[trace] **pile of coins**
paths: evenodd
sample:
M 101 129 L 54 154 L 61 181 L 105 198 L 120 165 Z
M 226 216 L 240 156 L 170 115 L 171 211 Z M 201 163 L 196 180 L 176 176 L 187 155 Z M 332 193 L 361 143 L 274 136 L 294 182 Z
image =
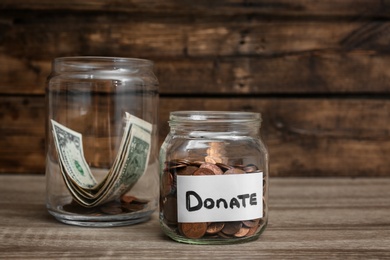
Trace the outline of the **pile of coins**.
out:
M 165 224 L 178 234 L 190 239 L 197 239 L 205 237 L 212 238 L 224 238 L 228 239 L 235 238 L 249 237 L 255 234 L 264 224 L 263 219 L 258 219 L 238 221 L 229 222 L 189 223 L 179 223 L 177 219 L 177 212 L 176 175 L 190 175 L 194 176 L 207 175 L 242 174 L 259 172 L 258 167 L 252 164 L 248 165 L 229 165 L 221 163 L 217 163 L 201 161 L 193 161 L 185 159 L 178 159 L 166 162 L 166 166 L 162 175 L 161 185 L 160 189 L 161 193 L 160 200 L 160 210 L 164 219 Z M 266 213 L 265 211 L 266 207 L 264 197 L 263 198 L 263 217 Z M 265 179 L 263 185 L 265 192 Z
M 71 213 L 87 215 L 95 216 L 112 215 L 125 214 L 142 210 L 147 207 L 148 201 L 134 197 L 135 196 L 123 195 L 120 200 L 115 200 L 96 207 L 88 208 L 82 206 L 73 200 L 72 202 L 63 206 L 63 210 Z

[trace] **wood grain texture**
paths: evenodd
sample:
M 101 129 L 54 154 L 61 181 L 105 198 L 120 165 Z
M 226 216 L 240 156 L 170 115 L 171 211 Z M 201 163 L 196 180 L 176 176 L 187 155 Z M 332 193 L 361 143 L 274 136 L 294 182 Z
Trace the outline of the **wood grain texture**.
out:
M 6 54 L 12 57 L 25 58 L 34 60 L 51 59 L 59 55 L 72 53 L 75 55 L 86 52 L 85 56 L 99 53 L 114 56 L 127 54 L 129 56 L 142 55 L 153 59 L 161 57 L 196 57 L 241 55 L 272 56 L 322 50 L 342 50 L 365 49 L 379 51 L 388 51 L 389 47 L 386 43 L 388 39 L 389 22 L 346 21 L 278 20 L 263 21 L 231 20 L 227 18 L 219 18 L 215 20 L 203 19 L 196 21 L 174 16 L 170 18 L 145 20 L 138 21 L 126 15 L 102 14 L 65 13 L 60 16 L 47 15 L 43 14 L 37 17 L 33 14 L 20 17 L 4 13 L 3 19 L 7 21 L 0 29 L 3 35 L 2 44 Z
M 133 226 L 110 228 L 90 228 L 70 226 L 59 223 L 47 212 L 44 204 L 45 198 L 45 182 L 43 176 L 20 176 L 0 175 L 0 246 L 1 258 L 10 259 L 41 259 L 82 258 L 117 259 L 121 258 L 142 259 L 205 259 L 212 255 L 214 259 L 254 259 L 261 258 L 284 259 L 386 259 L 390 253 L 390 201 L 389 179 L 324 179 L 290 178 L 284 179 L 270 178 L 269 210 L 269 226 L 258 240 L 242 244 L 215 246 L 194 246 L 174 242 L 163 235 L 158 223 L 157 213 L 148 222 Z
M 353 176 L 390 177 L 390 164 L 386 157 L 390 150 L 389 136 L 390 56 L 390 0 L 325 0 L 321 1 L 303 0 L 264 0 L 252 1 L 240 0 L 192 1 L 90 0 L 84 1 L 66 0 L 2 0 L 0 6 L 0 173 L 44 173 L 44 121 L 45 117 L 44 100 L 46 77 L 50 74 L 52 58 L 63 56 L 87 55 L 149 58 L 155 62 L 155 71 L 160 83 L 160 144 L 169 130 L 166 123 L 169 111 L 194 109 L 211 110 L 233 110 L 262 112 L 264 120 L 263 133 L 271 153 L 271 176 Z
M 201 94 L 216 95 L 222 94 L 235 96 L 239 95 L 268 94 L 299 94 L 303 95 L 312 94 L 377 94 L 390 92 L 388 84 L 390 80 L 390 74 L 386 67 L 390 60 L 390 56 L 363 52 L 340 53 L 336 52 L 314 52 L 298 55 L 290 55 L 272 58 L 257 58 L 249 57 L 227 58 L 197 59 L 162 59 L 155 61 L 155 71 L 160 83 L 160 95 L 185 94 L 197 95 Z M 27 61 L 23 63 L 16 60 L 8 62 L 6 57 L 3 64 L 9 64 L 0 69 L 5 76 L 0 79 L 0 93 L 10 95 L 44 95 L 46 78 L 50 72 L 50 62 Z
M 369 99 L 315 99 L 305 98 L 299 99 L 257 98 L 235 99 L 212 99 L 194 98 L 190 100 L 185 100 L 178 98 L 161 99 L 160 111 L 160 128 L 162 133 L 168 132 L 167 122 L 169 111 L 182 110 L 187 109 L 189 101 L 193 110 L 253 111 L 262 113 L 263 120 L 262 127 L 262 134 L 270 152 L 270 176 L 309 176 L 313 177 L 328 176 L 368 176 L 372 177 L 389 176 L 389 170 L 390 164 L 386 158 L 390 151 L 390 123 L 390 103 L 388 99 L 375 100 Z
M 29 12 L 21 14 L 9 13 L 4 7 L 0 11 L 3 18 L 0 28 L 1 39 L 0 44 L 0 74 L 0 93 L 13 94 L 44 94 L 45 78 L 49 75 L 51 59 L 59 56 L 88 55 L 118 56 L 147 58 L 156 61 L 156 73 L 161 83 L 161 93 L 222 93 L 241 94 L 264 93 L 318 93 L 351 92 L 368 93 L 388 92 L 389 73 L 384 69 L 389 62 L 389 25 L 388 21 L 346 20 L 318 20 L 311 18 L 300 20 L 280 19 L 260 20 L 235 19 L 220 17 L 212 19 L 202 17 L 195 21 L 181 16 L 176 13 L 168 17 L 150 17 L 139 19 L 120 13 L 103 13 L 63 12 L 59 16 L 55 12 L 49 13 Z M 202 82 L 197 81 L 202 74 Z
M 168 98 L 160 98 L 159 144 L 161 144 L 169 130 L 167 122 L 171 111 L 191 109 L 200 110 L 255 111 L 263 114 L 262 134 L 270 151 L 271 176 L 308 176 L 317 177 L 346 176 L 357 177 L 361 176 L 380 177 L 390 176 L 389 171 L 390 165 L 387 156 L 390 152 L 390 101 L 386 99 L 358 99 L 294 98 L 201 98 Z M 18 97 L 13 99 L 7 98 L 0 101 L 9 105 L 2 107 L 3 114 L 1 118 L 5 124 L 0 129 L 0 136 L 8 136 L 0 139 L 0 158 L 1 172 L 28 172 L 43 173 L 44 167 L 44 106 L 35 106 L 44 102 L 43 98 Z
M 322 1 L 300 0 L 278 0 L 274 1 L 266 0 L 249 1 L 241 0 L 219 0 L 210 2 L 204 0 L 195 2 L 189 1 L 168 0 L 163 2 L 157 0 L 151 1 L 133 0 L 129 1 L 125 0 L 90 0 L 81 2 L 76 0 L 64 1 L 66 0 L 58 0 L 54 6 L 52 1 L 48 0 L 42 0 L 38 1 L 30 0 L 2 0 L 2 7 L 12 10 L 44 10 L 91 11 L 99 11 L 104 10 L 107 12 L 146 13 L 169 14 L 175 13 L 189 15 L 235 15 L 239 14 L 252 15 L 277 15 L 284 16 L 288 15 L 295 16 L 328 16 L 333 17 L 338 15 L 341 16 L 386 16 L 386 11 L 389 7 L 388 0 L 361 0 L 349 1 L 327 0 Z

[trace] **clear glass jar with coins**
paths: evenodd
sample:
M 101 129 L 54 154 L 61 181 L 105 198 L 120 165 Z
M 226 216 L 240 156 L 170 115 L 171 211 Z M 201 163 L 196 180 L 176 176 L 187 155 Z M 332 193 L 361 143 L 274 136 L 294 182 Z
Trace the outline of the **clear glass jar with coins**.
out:
M 116 226 L 127 225 L 147 221 L 158 206 L 159 187 L 157 135 L 158 82 L 153 72 L 153 62 L 148 60 L 116 57 L 83 57 L 59 57 L 53 61 L 51 74 L 48 78 L 46 91 L 47 101 L 46 144 L 46 203 L 49 213 L 63 223 L 84 226 Z
M 261 116 L 259 113 L 245 112 L 203 111 L 177 111 L 170 113 L 169 123 L 170 131 L 160 149 L 160 225 L 165 234 L 175 241 L 194 244 L 224 244 L 245 242 L 257 239 L 267 226 L 268 216 L 268 151 L 260 135 Z

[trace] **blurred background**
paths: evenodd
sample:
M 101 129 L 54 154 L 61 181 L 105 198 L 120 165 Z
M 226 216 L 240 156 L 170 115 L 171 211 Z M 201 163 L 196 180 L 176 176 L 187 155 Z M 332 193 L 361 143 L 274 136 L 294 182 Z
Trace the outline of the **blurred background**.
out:
M 159 135 L 161 144 L 168 132 L 167 120 L 170 110 L 232 110 L 261 112 L 263 117 L 262 134 L 270 152 L 270 177 L 390 177 L 390 0 L 256 0 L 216 0 L 212 1 L 164 0 L 0 0 L 0 174 L 44 174 L 45 118 L 45 81 L 51 70 L 51 62 L 55 57 L 85 55 L 145 58 L 155 61 L 155 73 L 160 82 Z

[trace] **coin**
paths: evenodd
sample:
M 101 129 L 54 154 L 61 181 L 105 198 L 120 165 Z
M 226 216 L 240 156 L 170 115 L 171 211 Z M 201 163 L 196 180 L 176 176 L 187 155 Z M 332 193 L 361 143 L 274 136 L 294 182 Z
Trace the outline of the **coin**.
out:
M 181 168 L 176 170 L 177 175 L 191 175 L 199 168 L 195 166 L 186 166 L 188 167 Z
M 204 222 L 200 223 L 182 223 L 181 222 L 180 227 L 182 234 L 188 238 L 195 239 L 203 237 L 205 235 L 207 228 L 207 223 L 202 223 Z
M 173 178 L 172 174 L 168 171 L 164 171 L 161 177 L 161 191 L 163 196 L 166 196 L 170 194 L 172 189 L 173 179 Z
M 132 212 L 139 211 L 145 208 L 145 205 L 144 204 L 132 203 L 130 204 L 122 204 L 122 210 L 126 211 L 127 212 Z
M 177 222 L 177 199 L 174 197 L 168 197 L 165 202 L 164 201 L 162 205 L 162 209 L 166 222 L 167 220 L 167 224 L 176 224 Z
M 249 228 L 249 230 L 247 234 L 245 235 L 248 237 L 253 235 L 257 232 L 258 228 L 258 226 L 254 226 L 254 227 Z
M 245 171 L 238 168 L 232 168 L 223 173 L 226 174 L 244 174 L 245 172 Z
M 210 163 L 209 163 L 206 162 L 201 165 L 200 164 L 200 168 L 204 168 L 209 169 L 213 171 L 215 175 L 219 175 L 223 174 L 223 172 L 217 165 Z
M 175 165 L 171 165 L 167 168 L 170 170 L 175 170 L 188 166 L 185 164 L 173 164 Z
M 258 169 L 259 168 L 255 165 L 253 164 L 249 164 L 247 165 L 242 169 L 247 173 L 252 173 L 257 171 Z
M 206 162 L 203 161 L 192 161 L 192 163 L 191 161 L 189 165 L 198 167 L 204 163 Z
M 246 227 L 241 227 L 238 232 L 237 232 L 233 235 L 238 238 L 246 236 L 249 232 L 250 228 Z
M 194 175 L 215 175 L 214 171 L 210 170 L 212 169 L 204 168 L 200 168 L 196 170 L 193 174 Z
M 218 236 L 222 238 L 231 239 L 231 237 L 225 234 L 221 231 L 221 232 L 218 233 Z
M 225 172 L 226 171 L 233 168 L 233 167 L 226 164 L 220 163 L 216 163 L 216 164 L 221 170 Z
M 145 199 L 141 199 L 136 197 L 135 196 L 132 202 L 134 204 L 145 204 L 149 203 L 149 200 Z
M 128 195 L 125 195 L 121 197 L 121 202 L 126 203 L 131 203 L 134 199 L 135 201 L 136 197 Z
M 240 230 L 242 226 L 242 222 L 240 221 L 237 221 L 233 222 L 226 222 L 223 229 L 221 230 L 224 234 L 229 235 L 234 235 L 236 233 Z
M 260 221 L 260 219 L 255 219 L 253 220 L 249 220 L 243 221 L 243 225 L 246 225 L 244 226 L 251 228 L 249 227 L 253 227 L 258 226 L 258 225 Z
M 205 162 L 212 163 L 212 164 L 216 164 L 218 160 L 219 159 L 210 156 L 206 156 L 208 157 L 205 157 Z
M 210 223 L 207 228 L 206 233 L 209 234 L 216 234 L 222 230 L 224 226 L 224 223 L 222 222 L 212 222 L 214 223 Z
M 189 162 L 189 160 L 185 159 L 174 159 L 170 161 L 167 161 L 166 164 L 170 166 L 181 165 L 187 165 Z
M 178 159 L 178 161 L 179 163 L 188 165 L 192 162 L 190 160 L 186 159 Z

